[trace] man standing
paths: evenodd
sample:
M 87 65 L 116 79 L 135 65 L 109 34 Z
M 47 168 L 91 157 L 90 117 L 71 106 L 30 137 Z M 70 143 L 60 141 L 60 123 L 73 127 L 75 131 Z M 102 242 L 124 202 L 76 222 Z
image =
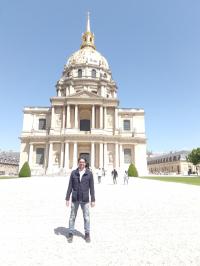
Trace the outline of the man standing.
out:
M 94 183 L 93 176 L 92 172 L 88 169 L 86 169 L 86 161 L 83 157 L 78 160 L 78 167 L 76 170 L 72 171 L 70 178 L 67 192 L 66 197 L 66 205 L 69 206 L 69 199 L 72 192 L 71 212 L 69 220 L 69 231 L 68 242 L 72 243 L 73 239 L 73 234 L 75 221 L 77 213 L 80 204 L 82 210 L 84 219 L 85 240 L 88 244 L 90 241 L 90 226 L 89 203 L 89 192 L 90 190 L 91 202 L 91 207 L 95 207 L 95 198 Z
M 113 178 L 113 183 L 116 184 L 117 184 L 117 178 L 118 174 L 116 169 L 115 168 L 112 172 Z
M 99 168 L 97 173 L 98 177 L 98 182 L 100 185 L 101 182 L 102 172 L 101 168 Z

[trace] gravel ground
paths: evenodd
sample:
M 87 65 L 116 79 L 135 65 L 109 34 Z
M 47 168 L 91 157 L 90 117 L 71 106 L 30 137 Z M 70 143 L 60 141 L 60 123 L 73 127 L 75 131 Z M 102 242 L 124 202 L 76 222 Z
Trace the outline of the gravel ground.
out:
M 123 184 L 122 180 L 118 180 L 118 185 L 113 185 L 109 177 L 105 177 L 100 185 L 95 182 L 96 198 L 96 207 L 91 209 L 91 243 L 85 243 L 83 236 L 83 220 L 80 208 L 76 220 L 76 234 L 72 244 L 67 242 L 68 222 L 70 211 L 65 205 L 65 198 L 68 182 L 68 177 L 33 177 L 18 179 L 0 180 L 0 265 L 5 266 L 9 265 L 30 266 L 40 265 L 44 266 L 82 265 L 101 266 L 115 265 L 170 265 L 174 266 L 183 265 L 200 265 L 200 187 L 189 185 L 156 181 L 152 180 L 131 179 L 128 186 Z

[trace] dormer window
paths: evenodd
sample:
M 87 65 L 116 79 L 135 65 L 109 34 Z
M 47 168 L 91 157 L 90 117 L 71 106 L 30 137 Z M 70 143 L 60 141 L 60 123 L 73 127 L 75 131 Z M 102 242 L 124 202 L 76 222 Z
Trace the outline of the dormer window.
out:
M 78 69 L 78 77 L 81 78 L 82 76 L 82 69 Z
M 39 120 L 39 130 L 45 130 L 46 128 L 46 119 L 42 119 L 44 118 L 40 119 Z
M 124 120 L 124 130 L 126 131 L 130 131 L 130 120 Z
M 96 78 L 96 70 L 94 69 L 92 69 L 92 78 Z

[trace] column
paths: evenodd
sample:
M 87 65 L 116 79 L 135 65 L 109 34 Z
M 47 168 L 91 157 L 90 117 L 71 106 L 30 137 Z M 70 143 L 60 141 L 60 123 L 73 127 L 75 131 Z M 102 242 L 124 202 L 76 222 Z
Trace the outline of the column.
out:
M 29 149 L 29 166 L 31 167 L 32 166 L 33 158 L 32 159 L 33 155 L 33 144 L 30 144 Z
M 117 130 L 119 126 L 118 125 L 118 108 L 115 108 L 115 130 Z
M 100 143 L 99 146 L 99 167 L 103 168 L 103 143 Z
M 65 129 L 66 117 L 66 109 L 64 104 L 63 109 L 63 129 Z
M 108 108 L 104 107 L 104 129 L 105 129 L 107 125 L 106 121 L 107 109 Z
M 103 108 L 104 107 L 100 106 L 100 129 L 104 128 L 103 127 Z
M 120 167 L 123 168 L 124 164 L 124 158 L 123 147 L 121 143 L 120 146 Z
M 61 145 L 60 158 L 60 168 L 63 168 L 64 156 L 64 144 L 62 141 Z
M 51 128 L 54 128 L 54 115 L 55 111 L 54 106 L 52 106 L 51 117 Z
M 69 144 L 67 141 L 65 144 L 65 158 L 64 167 L 65 169 L 69 169 Z
M 48 163 L 48 168 L 51 168 L 52 166 L 52 157 L 53 147 L 53 143 L 50 143 L 49 146 L 49 150 Z
M 48 165 L 48 145 L 49 147 L 48 143 L 46 143 L 45 150 L 45 171 L 47 169 Z
M 74 142 L 73 156 L 73 168 L 76 168 L 77 166 L 77 142 Z
M 95 127 L 95 107 L 93 104 L 92 109 L 92 129 L 96 128 Z
M 70 106 L 68 103 L 67 108 L 67 128 L 70 128 Z
M 104 143 L 104 169 L 107 169 L 108 164 L 107 151 L 107 143 Z
M 75 105 L 75 128 L 78 129 L 78 105 Z
M 94 169 L 94 165 L 95 161 L 94 163 L 95 155 L 95 146 L 93 141 L 91 144 L 91 168 Z
M 118 168 L 119 166 L 119 154 L 118 143 L 116 143 L 115 146 L 115 167 Z

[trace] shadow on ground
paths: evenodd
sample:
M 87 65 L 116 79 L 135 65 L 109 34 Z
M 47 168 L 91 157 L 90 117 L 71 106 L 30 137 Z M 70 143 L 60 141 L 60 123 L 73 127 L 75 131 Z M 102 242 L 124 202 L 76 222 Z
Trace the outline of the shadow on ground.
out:
M 54 233 L 57 235 L 62 235 L 66 237 L 68 240 L 69 232 L 69 228 L 62 227 L 58 227 L 54 229 Z M 79 231 L 78 230 L 74 230 L 73 233 L 74 236 L 80 237 L 84 239 L 85 238 L 84 234 L 83 234 Z

